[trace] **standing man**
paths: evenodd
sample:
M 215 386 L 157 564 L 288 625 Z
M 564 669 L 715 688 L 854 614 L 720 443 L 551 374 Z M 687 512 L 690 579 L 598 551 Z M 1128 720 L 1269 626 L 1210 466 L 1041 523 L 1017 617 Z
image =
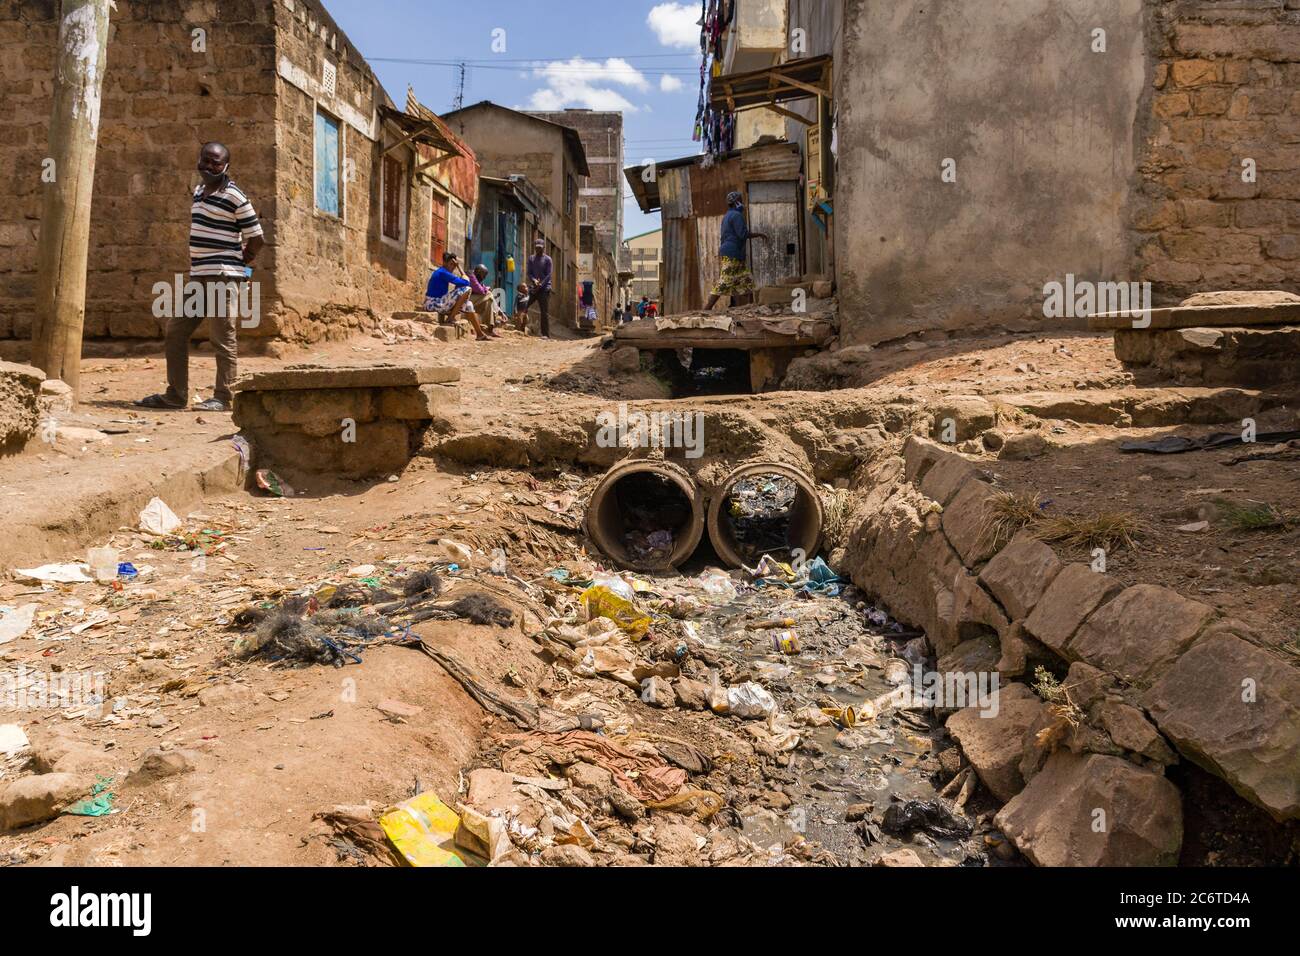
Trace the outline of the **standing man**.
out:
M 746 262 L 749 239 L 769 240 L 768 235 L 750 233 L 744 214 L 742 193 L 733 191 L 727 195 L 728 211 L 722 220 L 720 249 L 721 265 L 721 275 L 705 307 L 705 311 L 711 311 L 721 296 L 726 295 L 730 297 L 731 305 L 747 305 L 752 303 L 755 285 L 752 274 Z
M 549 303 L 553 286 L 554 267 L 552 258 L 545 253 L 545 241 L 539 238 L 534 244 L 535 254 L 527 262 L 527 274 L 530 296 L 530 303 L 535 302 L 539 303 L 541 318 L 540 330 L 542 339 L 549 339 Z
M 253 205 L 229 176 L 230 153 L 225 145 L 211 141 L 202 147 L 197 168 L 202 180 L 192 194 L 190 242 L 190 278 L 204 284 L 203 316 L 185 316 L 183 308 L 169 318 L 164 336 L 168 385 L 166 393 L 150 395 L 135 404 L 156 409 L 183 409 L 189 405 L 188 370 L 189 347 L 192 334 L 205 317 L 209 322 L 209 337 L 216 355 L 216 379 L 213 397 L 194 406 L 198 411 L 227 412 L 233 399 L 231 385 L 237 375 L 237 329 L 238 311 L 234 303 L 237 282 L 248 281 L 250 267 L 264 243 L 263 231 Z
M 637 308 L 638 317 L 642 319 L 646 318 L 647 310 L 649 306 L 649 296 L 643 296 Z

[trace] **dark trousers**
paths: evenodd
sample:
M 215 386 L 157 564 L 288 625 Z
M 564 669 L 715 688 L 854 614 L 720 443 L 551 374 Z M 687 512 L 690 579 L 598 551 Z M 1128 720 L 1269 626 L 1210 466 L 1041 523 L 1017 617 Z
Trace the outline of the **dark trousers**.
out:
M 215 309 L 216 314 L 209 316 L 209 339 L 216 355 L 216 377 L 214 397 L 229 406 L 233 400 L 231 385 L 237 376 L 237 363 L 236 330 L 239 310 L 227 294 L 226 305 Z M 168 384 L 166 397 L 169 402 L 186 405 L 190 402 L 188 379 L 189 346 L 192 335 L 205 316 L 187 317 L 182 315 L 168 318 L 165 335 L 165 349 Z M 205 304 L 213 298 L 207 290 L 214 283 L 222 284 L 215 294 L 222 295 L 224 286 L 232 288 L 238 280 L 227 278 L 219 279 L 205 280 Z
M 544 337 L 549 337 L 549 303 L 551 295 L 550 289 L 533 293 L 530 305 L 534 302 L 538 304 L 540 308 L 540 334 Z

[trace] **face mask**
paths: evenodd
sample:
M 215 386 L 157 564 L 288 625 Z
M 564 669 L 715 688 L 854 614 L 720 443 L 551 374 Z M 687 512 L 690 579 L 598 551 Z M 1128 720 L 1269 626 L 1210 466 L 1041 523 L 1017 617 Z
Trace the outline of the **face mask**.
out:
M 220 182 L 223 178 L 228 168 L 228 163 L 222 167 L 222 171 L 218 173 L 212 173 L 200 167 L 198 171 L 204 182 L 210 185 Z

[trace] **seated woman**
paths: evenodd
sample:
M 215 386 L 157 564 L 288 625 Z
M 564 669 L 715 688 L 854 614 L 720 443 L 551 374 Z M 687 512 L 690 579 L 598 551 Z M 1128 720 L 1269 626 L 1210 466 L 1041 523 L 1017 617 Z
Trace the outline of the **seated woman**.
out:
M 481 317 L 481 324 L 485 327 L 488 336 L 494 338 L 500 337 L 495 328 L 496 324 L 496 301 L 491 289 L 485 282 L 489 274 L 487 267 L 479 263 L 468 277 L 471 288 L 470 301 L 474 307 L 475 313 Z
M 470 281 L 459 275 L 458 257 L 454 253 L 445 252 L 442 266 L 433 272 L 426 289 L 425 310 L 454 318 L 458 314 L 465 314 L 473 325 L 478 340 L 488 339 L 479 324 L 473 306 L 469 301 L 472 290 Z

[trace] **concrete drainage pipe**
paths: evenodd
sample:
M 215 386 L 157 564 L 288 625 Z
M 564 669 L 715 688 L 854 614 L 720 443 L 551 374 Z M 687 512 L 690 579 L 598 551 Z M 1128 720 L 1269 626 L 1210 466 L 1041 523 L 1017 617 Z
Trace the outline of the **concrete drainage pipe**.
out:
M 730 567 L 754 566 L 765 552 L 782 561 L 790 560 L 792 551 L 800 548 L 808 560 L 816 555 L 821 542 L 824 517 L 823 508 L 813 481 L 799 469 L 774 461 L 759 461 L 736 468 L 718 487 L 709 507 L 707 523 L 709 535 L 718 557 Z M 778 486 L 788 482 L 793 485 L 793 493 L 782 507 L 762 519 L 759 533 L 773 536 L 773 540 L 755 540 L 753 535 L 741 534 L 742 522 L 750 522 L 749 532 L 755 529 L 754 519 L 734 514 L 731 503 L 743 484 L 763 479 L 776 479 Z
M 588 503 L 585 522 L 587 537 L 607 556 L 621 567 L 644 572 L 668 571 L 685 562 L 696 549 L 704 534 L 704 504 L 697 485 L 686 470 L 670 462 L 634 460 L 615 465 L 599 482 Z

